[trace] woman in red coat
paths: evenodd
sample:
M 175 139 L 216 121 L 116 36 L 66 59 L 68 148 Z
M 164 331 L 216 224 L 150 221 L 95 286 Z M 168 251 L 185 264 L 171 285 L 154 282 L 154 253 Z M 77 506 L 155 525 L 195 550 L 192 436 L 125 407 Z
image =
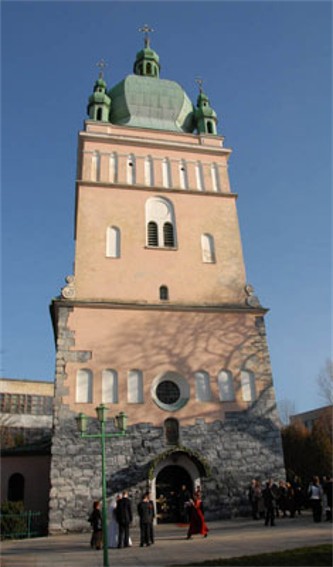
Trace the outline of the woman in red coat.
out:
M 204 518 L 202 500 L 201 493 L 200 489 L 197 489 L 193 496 L 193 500 L 190 500 L 190 523 L 187 535 L 187 539 L 191 539 L 192 535 L 196 534 L 200 534 L 207 538 L 208 532 L 208 528 L 205 522 Z

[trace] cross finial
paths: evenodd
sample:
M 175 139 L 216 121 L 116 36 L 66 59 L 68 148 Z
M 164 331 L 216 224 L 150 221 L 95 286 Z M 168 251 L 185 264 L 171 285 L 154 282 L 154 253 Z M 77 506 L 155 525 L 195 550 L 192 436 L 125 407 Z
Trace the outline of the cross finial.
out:
M 203 91 L 202 84 L 203 86 L 203 79 L 201 77 L 197 77 L 196 76 L 195 81 L 198 84 L 199 88 L 199 92 L 202 93 Z
M 103 71 L 107 64 L 104 59 L 100 59 L 96 64 L 97 68 L 98 66 L 100 70 L 99 73 L 99 78 L 103 78 Z
M 145 34 L 144 39 L 145 47 L 149 47 L 150 45 L 150 39 L 148 33 L 150 32 L 154 32 L 154 29 L 149 27 L 148 24 L 144 24 L 144 26 L 140 28 L 139 29 L 138 31 L 143 33 Z

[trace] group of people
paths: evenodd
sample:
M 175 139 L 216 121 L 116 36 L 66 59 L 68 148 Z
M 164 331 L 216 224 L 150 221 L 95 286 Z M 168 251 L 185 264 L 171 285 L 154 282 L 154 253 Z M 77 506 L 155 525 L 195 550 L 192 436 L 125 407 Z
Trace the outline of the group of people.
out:
M 252 479 L 248 492 L 248 496 L 251 506 L 252 512 L 252 516 L 254 520 L 264 519 L 266 525 L 275 526 L 275 519 L 281 515 L 283 517 L 295 517 L 296 514 L 300 515 L 302 507 L 310 507 L 312 510 L 314 522 L 321 522 L 323 515 L 323 511 L 325 511 L 325 519 L 332 522 L 332 478 L 325 478 L 320 483 L 319 476 L 314 476 L 307 489 L 302 488 L 300 481 L 296 476 L 292 482 L 281 481 L 277 482 L 269 480 L 263 485 L 259 479 Z
M 115 548 L 129 547 L 133 544 L 130 535 L 130 525 L 133 519 L 132 508 L 131 502 L 128 496 L 128 492 L 125 491 L 112 500 L 109 507 L 108 520 L 108 547 Z M 182 510 L 184 522 L 188 527 L 186 539 L 192 539 L 193 535 L 200 534 L 205 538 L 208 534 L 208 528 L 205 522 L 204 515 L 202 497 L 200 488 L 197 487 L 193 495 L 188 491 L 185 485 L 182 488 Z M 140 547 L 154 545 L 154 527 L 155 507 L 148 490 L 143 496 L 137 507 L 138 514 L 140 525 Z M 92 533 L 90 545 L 95 549 L 102 549 L 103 533 L 102 517 L 100 509 L 100 503 L 95 500 L 89 519 L 92 529 Z

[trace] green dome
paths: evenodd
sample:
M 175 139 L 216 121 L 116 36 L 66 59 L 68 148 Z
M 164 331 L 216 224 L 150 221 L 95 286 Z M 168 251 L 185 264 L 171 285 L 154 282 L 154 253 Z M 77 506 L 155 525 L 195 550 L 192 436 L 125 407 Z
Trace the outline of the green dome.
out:
M 181 86 L 177 82 L 152 77 L 136 75 L 129 75 L 109 91 L 108 95 L 112 101 L 110 116 L 110 122 L 114 124 L 120 124 L 137 127 L 171 131 L 193 133 L 195 126 L 193 104 Z

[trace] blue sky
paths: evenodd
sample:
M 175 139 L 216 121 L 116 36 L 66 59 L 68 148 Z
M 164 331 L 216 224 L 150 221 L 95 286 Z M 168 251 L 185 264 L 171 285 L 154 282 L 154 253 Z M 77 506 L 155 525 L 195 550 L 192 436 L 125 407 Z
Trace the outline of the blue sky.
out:
M 262 303 L 270 309 L 266 322 L 277 398 L 294 402 L 296 411 L 305 411 L 325 404 L 318 395 L 317 376 L 331 354 L 331 283 L 332 19 L 332 2 L 308 1 L 223 1 L 99 2 L 73 0 L 65 2 L 50 1 L 26 2 L 3 1 L 1 5 L 2 49 L 2 375 L 11 378 L 50 380 L 54 377 L 55 353 L 49 306 L 51 298 L 58 295 L 72 269 L 74 254 L 73 232 L 77 134 L 86 118 L 86 105 L 98 72 L 96 62 L 103 57 L 108 63 L 104 76 L 110 88 L 131 72 L 136 53 L 144 44 L 138 29 L 146 22 L 155 29 L 150 43 L 160 56 L 161 77 L 179 82 L 194 102 L 197 96 L 196 76 L 203 77 L 204 89 L 219 117 L 218 132 L 225 136 L 225 145 L 233 149 L 229 169 L 232 189 L 239 194 L 238 209 L 248 280 L 254 287 Z

